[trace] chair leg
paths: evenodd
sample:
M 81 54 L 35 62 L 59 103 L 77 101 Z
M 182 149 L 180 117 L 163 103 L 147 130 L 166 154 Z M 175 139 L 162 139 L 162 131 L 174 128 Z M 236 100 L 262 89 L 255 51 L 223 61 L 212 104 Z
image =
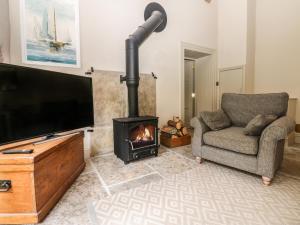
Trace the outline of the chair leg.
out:
M 196 157 L 196 161 L 201 164 L 204 162 L 204 159 L 200 157 Z
M 269 186 L 271 183 L 272 179 L 264 176 L 262 176 L 262 180 L 264 185 Z

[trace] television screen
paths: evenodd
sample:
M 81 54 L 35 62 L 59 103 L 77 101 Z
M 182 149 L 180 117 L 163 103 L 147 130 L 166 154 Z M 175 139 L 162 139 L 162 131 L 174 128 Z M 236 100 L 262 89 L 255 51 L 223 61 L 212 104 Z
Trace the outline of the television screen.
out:
M 0 64 L 0 145 L 21 140 L 62 132 L 93 126 L 94 122 L 93 109 L 93 102 L 92 79 L 88 77 L 79 76 L 60 73 L 36 69 L 17 66 L 4 64 Z

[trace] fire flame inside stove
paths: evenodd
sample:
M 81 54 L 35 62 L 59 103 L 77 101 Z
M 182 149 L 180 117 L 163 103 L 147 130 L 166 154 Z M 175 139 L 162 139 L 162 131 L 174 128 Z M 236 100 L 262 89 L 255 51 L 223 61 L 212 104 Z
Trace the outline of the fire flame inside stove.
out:
M 142 124 L 139 128 L 139 129 L 136 139 L 135 138 L 134 142 L 147 141 L 153 141 L 153 136 L 148 128 L 145 128 Z

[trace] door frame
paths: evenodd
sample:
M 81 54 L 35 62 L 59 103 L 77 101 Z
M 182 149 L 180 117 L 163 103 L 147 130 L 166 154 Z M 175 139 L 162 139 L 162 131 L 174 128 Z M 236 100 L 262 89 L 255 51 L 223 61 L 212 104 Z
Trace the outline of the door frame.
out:
M 217 58 L 217 51 L 214 49 L 208 48 L 193 44 L 185 42 L 181 42 L 180 47 L 181 52 L 180 57 L 181 76 L 180 77 L 180 114 L 181 118 L 184 118 L 184 75 L 185 77 L 184 70 L 184 59 L 186 59 L 184 52 L 187 50 L 195 51 L 208 54 L 211 58 L 210 63 L 210 76 L 212 76 L 212 81 L 211 85 L 212 91 L 212 109 L 214 110 L 218 108 L 217 103 L 218 105 L 217 96 L 217 88 L 215 84 L 218 79 Z

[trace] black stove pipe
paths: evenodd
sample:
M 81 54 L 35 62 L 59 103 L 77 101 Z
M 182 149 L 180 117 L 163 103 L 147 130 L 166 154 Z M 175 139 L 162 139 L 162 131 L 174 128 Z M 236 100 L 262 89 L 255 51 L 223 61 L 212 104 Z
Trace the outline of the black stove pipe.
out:
M 164 10 L 159 4 L 155 3 L 151 3 L 146 7 L 145 14 L 145 23 L 138 28 L 126 41 L 126 76 L 121 76 L 121 82 L 125 81 L 128 89 L 128 111 L 129 117 L 139 117 L 138 100 L 138 89 L 140 77 L 139 76 L 139 46 L 154 32 L 159 32 L 163 30 L 166 26 L 167 20 L 166 14 Z

